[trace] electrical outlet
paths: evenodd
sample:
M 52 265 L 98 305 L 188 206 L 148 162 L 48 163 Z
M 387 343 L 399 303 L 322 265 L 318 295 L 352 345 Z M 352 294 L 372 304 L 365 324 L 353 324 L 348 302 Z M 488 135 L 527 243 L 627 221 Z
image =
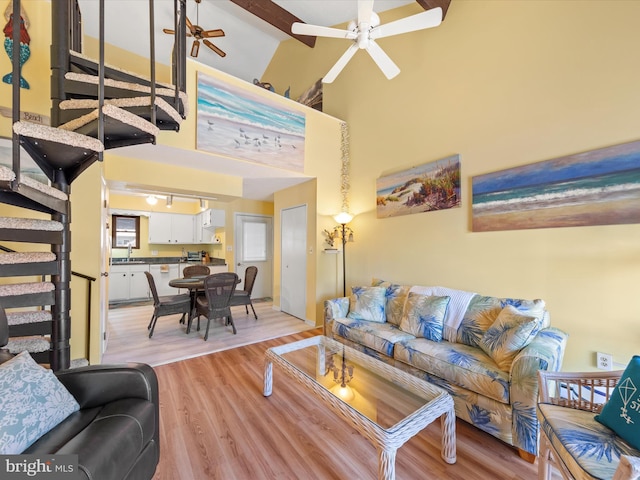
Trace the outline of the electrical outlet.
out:
M 607 353 L 597 352 L 596 355 L 596 366 L 598 369 L 611 371 L 613 368 L 613 360 L 612 355 Z

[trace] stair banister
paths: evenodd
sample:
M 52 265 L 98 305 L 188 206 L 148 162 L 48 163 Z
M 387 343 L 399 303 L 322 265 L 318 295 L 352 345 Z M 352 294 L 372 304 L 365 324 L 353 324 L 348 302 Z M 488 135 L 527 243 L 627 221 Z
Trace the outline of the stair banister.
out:
M 155 105 L 156 95 L 156 81 L 155 58 L 155 35 L 154 30 L 155 26 L 154 17 L 154 0 L 149 0 L 150 28 L 150 70 L 151 84 L 150 113 L 150 122 L 154 125 L 156 125 L 156 109 Z M 153 144 L 156 145 L 156 140 L 154 136 Z
M 20 0 L 12 0 L 13 15 L 12 32 L 12 124 L 18 123 L 20 117 L 20 27 L 21 9 Z M 21 179 L 20 152 L 19 137 L 12 129 L 12 167 L 16 176 L 15 185 L 19 184 Z
M 99 0 L 99 66 L 98 70 L 99 76 L 98 102 L 99 100 L 98 113 L 98 140 L 104 145 L 104 117 L 103 113 L 104 101 L 104 45 L 105 41 L 104 20 L 104 9 L 105 7 L 104 0 Z M 104 156 L 104 152 L 99 152 L 98 157 L 98 161 L 103 161 Z

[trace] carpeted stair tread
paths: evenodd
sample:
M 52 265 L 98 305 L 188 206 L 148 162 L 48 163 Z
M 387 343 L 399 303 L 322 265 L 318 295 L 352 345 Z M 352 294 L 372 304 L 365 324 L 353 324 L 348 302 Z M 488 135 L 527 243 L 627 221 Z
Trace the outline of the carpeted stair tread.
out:
M 16 355 L 24 351 L 27 351 L 31 353 L 36 353 L 45 352 L 49 350 L 51 346 L 49 339 L 47 337 L 39 336 L 29 336 L 27 337 L 11 337 L 6 347 L 10 353 Z
M 120 108 L 135 107 L 149 107 L 151 102 L 151 97 L 147 96 L 141 97 L 131 97 L 111 99 L 104 99 L 104 105 L 113 105 Z M 59 103 L 59 108 L 63 110 L 84 109 L 97 109 L 99 106 L 99 100 L 87 99 L 76 99 L 72 100 L 65 100 Z M 180 124 L 183 120 L 179 113 L 168 103 L 163 98 L 156 97 L 155 102 L 156 106 L 172 118 L 176 123 Z
M 0 229 L 28 230 L 43 231 L 49 231 L 54 232 L 63 230 L 63 226 L 61 222 L 47 220 L 13 217 L 0 217 Z
M 97 139 L 70 131 L 44 125 L 27 122 L 16 122 L 13 127 L 14 132 L 22 136 L 39 139 L 84 149 L 88 149 L 96 152 L 100 152 L 104 151 L 104 145 Z
M 126 124 L 132 126 L 153 136 L 157 136 L 160 130 L 156 126 L 132 113 L 113 105 L 105 104 L 103 108 L 103 114 Z M 73 131 L 78 129 L 85 125 L 98 119 L 99 114 L 99 110 L 97 109 L 85 115 L 84 115 L 62 125 L 58 128 L 69 131 Z
M 56 255 L 51 252 L 10 252 L 8 253 L 0 253 L 0 265 L 8 265 L 30 263 L 50 262 L 56 260 Z
M 139 92 L 151 95 L 151 89 L 149 86 L 109 79 L 105 79 L 103 84 L 108 87 L 135 92 Z M 99 83 L 99 77 L 97 76 L 72 72 L 67 72 L 65 75 L 65 79 L 77 82 L 98 85 Z M 175 96 L 175 91 L 170 88 L 155 88 L 156 95 L 167 97 L 171 97 Z M 188 98 L 186 93 L 179 91 L 178 96 L 185 108 L 185 116 L 188 116 Z
M 50 196 L 56 198 L 63 200 L 67 200 L 68 198 L 67 194 L 55 188 L 27 176 L 22 175 L 21 178 L 21 182 L 26 185 Z M 0 166 L 0 180 L 11 181 L 16 179 L 15 173 L 9 168 L 4 166 Z
M 81 367 L 88 366 L 89 364 L 88 360 L 84 358 L 80 358 L 76 359 L 72 359 L 70 362 L 70 369 L 80 368 Z
M 5 181 L 12 181 L 16 179 L 16 176 L 12 169 L 0 165 L 0 180 Z
M 52 319 L 52 315 L 50 310 L 38 310 L 36 311 L 29 311 L 13 312 L 7 313 L 7 320 L 9 326 L 21 325 L 51 321 Z
M 44 293 L 54 291 L 55 288 L 53 283 L 49 282 L 29 282 L 27 283 L 21 283 L 0 285 L 0 298 L 10 296 L 31 294 Z

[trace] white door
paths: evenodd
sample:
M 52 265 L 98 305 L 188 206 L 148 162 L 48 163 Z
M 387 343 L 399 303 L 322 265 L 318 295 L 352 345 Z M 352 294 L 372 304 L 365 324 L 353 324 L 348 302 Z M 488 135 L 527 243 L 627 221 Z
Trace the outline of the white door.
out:
M 306 205 L 281 210 L 281 306 L 281 311 L 288 313 L 304 320 L 306 316 L 306 292 L 307 246 L 307 209 Z
M 253 265 L 258 268 L 258 272 L 251 297 L 258 298 L 272 297 L 272 267 L 273 245 L 273 218 L 268 216 L 235 213 L 235 264 L 234 269 L 229 269 L 237 274 L 241 281 L 237 288 L 243 288 L 244 275 L 246 267 Z
M 111 253 L 111 245 L 112 239 L 110 226 L 111 220 L 109 214 L 109 193 L 104 178 L 102 178 L 101 191 L 101 200 L 102 204 L 101 213 L 101 252 L 102 260 L 100 280 L 99 279 L 100 299 L 100 357 L 97 363 L 102 362 L 102 355 L 106 349 L 108 340 L 107 326 L 109 282 L 108 283 L 109 267 L 109 260 Z

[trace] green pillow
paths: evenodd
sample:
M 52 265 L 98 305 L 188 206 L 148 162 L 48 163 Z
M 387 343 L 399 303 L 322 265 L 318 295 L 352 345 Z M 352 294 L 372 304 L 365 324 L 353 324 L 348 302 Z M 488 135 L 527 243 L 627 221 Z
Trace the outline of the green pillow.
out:
M 0 366 L 0 454 L 19 454 L 75 411 L 79 410 L 79 406 L 75 399 L 51 371 L 37 364 L 26 350 Z
M 402 331 L 409 333 L 417 337 L 425 338 L 433 341 L 440 342 L 443 337 L 444 320 L 450 300 L 450 296 L 428 296 L 410 292 L 406 300 L 405 311 L 399 326 Z
M 636 449 L 640 450 L 640 356 L 635 354 L 626 368 L 618 384 L 615 388 L 611 396 L 603 408 L 600 414 L 595 417 L 597 421 L 611 429 L 620 437 Z
M 386 322 L 385 306 L 386 300 L 385 294 L 387 289 L 383 287 L 352 287 L 352 295 L 350 298 L 350 307 L 348 317 L 355 320 L 362 320 L 382 323 Z

